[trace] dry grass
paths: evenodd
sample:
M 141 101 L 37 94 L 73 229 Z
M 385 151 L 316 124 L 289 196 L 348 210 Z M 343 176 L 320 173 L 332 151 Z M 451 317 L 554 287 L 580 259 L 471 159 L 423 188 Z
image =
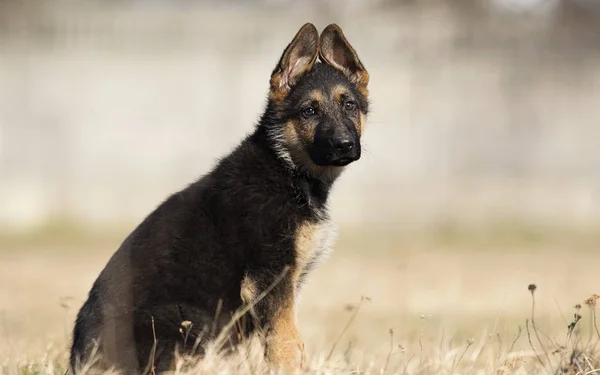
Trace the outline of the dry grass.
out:
M 310 278 L 303 294 L 298 318 L 301 332 L 305 340 L 308 362 L 304 373 L 343 374 L 591 374 L 600 373 L 599 357 L 595 351 L 600 338 L 595 311 L 600 278 L 600 255 L 576 241 L 549 242 L 513 241 L 507 244 L 460 241 L 432 242 L 393 238 L 378 242 L 372 249 L 342 233 L 342 241 L 337 245 L 335 254 Z M 58 247 L 25 251 L 4 243 L 0 256 L 0 373 L 5 374 L 63 374 L 66 368 L 69 336 L 74 317 L 95 277 L 115 247 L 69 249 Z M 260 374 L 277 372 L 264 364 L 257 341 L 252 341 L 232 357 L 224 358 L 210 349 L 205 359 L 197 363 L 189 359 L 182 359 L 180 373 L 199 373 Z M 533 291 L 527 289 L 532 282 L 538 287 Z

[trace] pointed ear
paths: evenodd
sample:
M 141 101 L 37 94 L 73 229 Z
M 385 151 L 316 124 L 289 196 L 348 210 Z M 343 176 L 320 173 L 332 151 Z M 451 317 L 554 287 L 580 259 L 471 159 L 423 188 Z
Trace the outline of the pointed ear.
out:
M 271 76 L 271 92 L 287 94 L 293 85 L 295 85 L 303 74 L 311 69 L 317 59 L 319 38 L 318 32 L 315 26 L 311 23 L 306 23 L 298 32 L 292 41 L 286 48 Z
M 355 51 L 346 39 L 340 27 L 336 24 L 329 24 L 323 31 L 320 37 L 320 50 L 319 54 L 322 61 L 341 71 L 351 81 L 365 89 L 369 81 L 369 75 L 359 59 Z

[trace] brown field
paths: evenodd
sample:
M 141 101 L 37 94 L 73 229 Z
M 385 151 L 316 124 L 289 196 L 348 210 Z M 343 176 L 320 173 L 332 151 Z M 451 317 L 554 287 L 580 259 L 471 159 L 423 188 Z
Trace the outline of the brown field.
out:
M 600 292 L 600 254 L 595 248 L 597 236 L 550 231 L 537 235 L 481 234 L 459 235 L 445 232 L 367 235 L 358 231 L 342 232 L 334 253 L 309 279 L 303 293 L 298 317 L 307 352 L 307 373 L 385 374 L 481 374 L 554 373 L 560 362 L 575 374 L 600 373 L 592 350 L 600 335 L 594 327 L 592 309 L 583 302 L 593 294 Z M 111 237 L 101 242 L 61 245 L 59 241 L 24 242 L 4 240 L 0 242 L 0 372 L 8 374 L 62 374 L 65 370 L 69 337 L 74 317 L 94 279 L 120 241 Z M 188 373 L 263 373 L 267 368 L 255 351 L 226 360 L 211 354 Z M 576 304 L 583 305 L 578 313 L 582 316 L 571 336 L 567 337 L 567 326 L 573 320 Z M 532 297 L 527 286 L 535 282 L 535 330 L 531 323 Z M 577 348 L 586 350 L 578 355 Z

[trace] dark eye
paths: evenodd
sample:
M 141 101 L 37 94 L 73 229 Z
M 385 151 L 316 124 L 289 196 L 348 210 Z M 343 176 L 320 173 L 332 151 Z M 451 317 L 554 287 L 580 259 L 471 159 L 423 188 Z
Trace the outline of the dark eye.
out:
M 356 107 L 356 103 L 352 101 L 346 101 L 344 104 L 345 109 L 349 111 L 354 110 Z
M 312 107 L 306 107 L 302 112 L 305 117 L 309 117 L 314 115 L 316 112 L 314 108 Z

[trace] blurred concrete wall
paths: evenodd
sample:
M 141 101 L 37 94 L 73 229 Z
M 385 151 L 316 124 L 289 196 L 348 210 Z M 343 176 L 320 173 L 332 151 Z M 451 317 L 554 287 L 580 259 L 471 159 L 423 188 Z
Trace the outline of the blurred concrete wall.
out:
M 321 29 L 331 22 L 339 23 L 371 74 L 372 113 L 365 137 L 366 153 L 338 182 L 332 204 L 334 215 L 344 225 L 390 223 L 408 226 L 448 220 L 475 221 L 502 219 L 574 225 L 597 225 L 600 215 L 600 19 L 591 12 L 531 12 L 517 14 L 493 7 L 473 6 L 477 1 L 418 1 L 341 4 L 341 2 L 295 4 L 293 10 L 275 6 L 145 2 L 78 2 L 28 6 L 23 3 L 0 3 L 0 229 L 29 228 L 61 217 L 92 225 L 139 220 L 168 195 L 206 172 L 218 158 L 251 131 L 265 104 L 269 75 L 284 48 L 304 22 L 312 21 Z

